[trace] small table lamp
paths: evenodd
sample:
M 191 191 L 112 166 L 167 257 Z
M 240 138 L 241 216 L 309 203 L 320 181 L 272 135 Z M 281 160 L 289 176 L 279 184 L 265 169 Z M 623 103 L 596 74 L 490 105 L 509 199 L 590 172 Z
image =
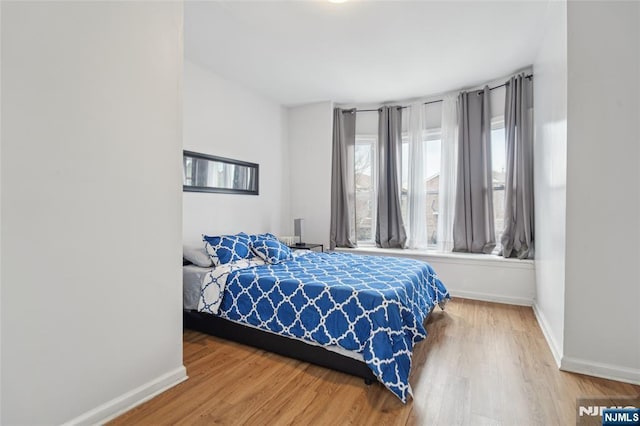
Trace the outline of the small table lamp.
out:
M 304 219 L 300 218 L 296 219 L 294 219 L 294 234 L 298 239 L 298 243 L 297 241 L 296 246 L 304 246 L 305 244 L 302 239 L 303 229 L 303 223 Z

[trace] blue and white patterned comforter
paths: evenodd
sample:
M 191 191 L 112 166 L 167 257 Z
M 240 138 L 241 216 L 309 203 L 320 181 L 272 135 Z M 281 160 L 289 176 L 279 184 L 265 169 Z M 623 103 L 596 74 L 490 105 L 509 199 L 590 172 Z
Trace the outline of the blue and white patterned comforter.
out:
M 286 336 L 312 341 L 324 345 L 336 345 L 345 349 L 361 353 L 366 363 L 382 383 L 405 403 L 411 392 L 409 381 L 413 345 L 427 336 L 422 322 L 437 303 L 442 307 L 450 295 L 433 270 L 427 263 L 411 259 L 356 255 L 345 253 L 310 253 L 276 265 L 247 261 L 243 264 L 214 269 L 204 280 L 199 307 L 200 311 L 216 314 L 233 321 L 245 323 Z

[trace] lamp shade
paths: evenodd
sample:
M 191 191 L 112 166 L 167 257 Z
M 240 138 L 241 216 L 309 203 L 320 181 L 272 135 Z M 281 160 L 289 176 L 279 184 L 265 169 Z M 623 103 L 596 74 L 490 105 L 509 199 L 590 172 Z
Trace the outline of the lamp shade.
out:
M 299 244 L 303 244 L 303 225 L 304 219 L 300 218 L 296 218 L 298 219 L 294 219 L 294 235 L 297 237 Z

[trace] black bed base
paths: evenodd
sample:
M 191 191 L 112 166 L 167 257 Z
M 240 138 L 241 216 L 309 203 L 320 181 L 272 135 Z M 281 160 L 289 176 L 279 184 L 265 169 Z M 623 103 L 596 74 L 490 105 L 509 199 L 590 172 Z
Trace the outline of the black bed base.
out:
M 292 358 L 311 363 L 362 378 L 368 385 L 378 380 L 369 367 L 363 362 L 344 356 L 321 347 L 305 343 L 299 340 L 289 338 L 233 322 L 214 315 L 195 311 L 184 311 L 183 318 L 183 326 L 187 328 L 275 353 Z

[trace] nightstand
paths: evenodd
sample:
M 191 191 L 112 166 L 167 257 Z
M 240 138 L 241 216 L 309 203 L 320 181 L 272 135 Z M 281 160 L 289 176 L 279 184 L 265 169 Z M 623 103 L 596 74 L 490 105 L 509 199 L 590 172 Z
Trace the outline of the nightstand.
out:
M 288 247 L 292 249 L 309 250 L 313 250 L 319 248 L 320 248 L 319 252 L 323 252 L 324 248 L 323 244 L 315 243 L 305 243 L 301 245 L 294 244 L 289 246 Z

